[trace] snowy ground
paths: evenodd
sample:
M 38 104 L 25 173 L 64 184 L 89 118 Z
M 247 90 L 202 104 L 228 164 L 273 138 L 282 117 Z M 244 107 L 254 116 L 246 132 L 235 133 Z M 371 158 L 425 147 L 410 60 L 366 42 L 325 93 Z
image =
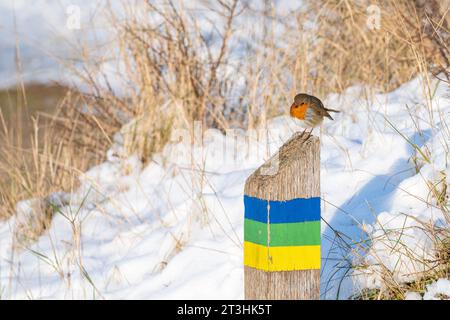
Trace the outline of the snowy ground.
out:
M 0 298 L 55 298 L 230 299 L 243 299 L 243 189 L 246 177 L 300 127 L 286 117 L 277 117 L 268 123 L 269 150 L 265 150 L 265 140 L 244 139 L 241 132 L 237 139 L 210 129 L 205 135 L 203 144 L 171 143 L 147 165 L 143 166 L 136 157 L 123 155 L 120 133 L 115 136 L 116 145 L 108 152 L 108 161 L 84 173 L 79 190 L 73 194 L 53 194 L 50 201 L 60 207 L 54 217 L 51 228 L 27 248 L 17 249 L 12 231 L 27 220 L 30 208 L 39 204 L 39 198 L 18 204 L 18 216 L 0 224 Z M 449 181 L 450 173 L 446 154 L 450 105 L 445 84 L 439 84 L 431 104 L 431 111 L 422 91 L 422 82 L 419 78 L 386 95 L 376 95 L 370 103 L 357 97 L 363 88 L 350 88 L 344 94 L 329 96 L 325 104 L 345 111 L 336 116 L 336 122 L 325 121 L 321 134 L 322 236 L 322 298 L 346 298 L 360 288 L 380 286 L 375 259 L 364 276 L 348 273 L 348 261 L 358 260 L 352 253 L 356 242 L 378 235 L 381 226 L 392 228 L 413 225 L 415 220 L 405 217 L 409 215 L 423 221 L 444 226 L 445 220 L 440 211 L 430 206 L 426 181 L 435 181 L 443 171 Z M 391 252 L 380 243 L 373 241 L 372 248 L 401 281 L 410 278 L 408 274 L 423 267 Z M 419 254 L 432 255 L 433 249 L 427 238 L 414 228 L 405 231 L 403 242 Z M 389 125 L 387 118 L 403 135 L 430 153 L 430 163 L 420 163 L 418 173 L 411 159 L 418 154 L 407 141 Z M 442 279 L 430 286 L 425 298 L 431 298 L 440 293 L 450 295 L 448 280 Z M 336 230 L 346 235 L 343 239 L 335 238 Z M 421 297 L 411 293 L 407 297 L 412 299 Z
M 81 188 L 74 194 L 53 194 L 49 200 L 60 207 L 53 220 L 51 228 L 27 248 L 19 248 L 12 235 L 15 229 L 29 223 L 30 208 L 40 206 L 41 199 L 28 200 L 18 204 L 17 216 L 0 224 L 0 298 L 243 298 L 242 242 L 243 238 L 243 186 L 247 176 L 297 130 L 297 125 L 284 116 L 269 121 L 269 150 L 265 150 L 266 142 L 240 139 L 235 143 L 231 136 L 211 131 L 205 136 L 204 145 L 191 149 L 191 144 L 172 144 L 146 166 L 142 166 L 135 156 L 122 155 L 119 134 L 106 162 L 84 174 Z M 450 178 L 448 152 L 448 130 L 450 104 L 444 83 L 439 85 L 432 101 L 428 101 L 422 93 L 423 83 L 417 79 L 386 95 L 377 95 L 369 102 L 358 98 L 363 88 L 350 88 L 344 94 L 327 97 L 328 106 L 346 110 L 337 116 L 335 122 L 326 121 L 321 134 L 322 182 L 322 298 L 346 298 L 360 288 L 381 286 L 379 262 L 389 266 L 398 282 L 411 280 L 416 273 L 428 267 L 416 262 L 433 256 L 433 244 L 424 232 L 417 228 L 419 221 L 441 226 L 446 223 L 441 211 L 434 208 L 426 182 Z M 104 20 L 96 18 L 104 1 L 71 0 L 35 1 L 31 7 L 27 0 L 8 0 L 0 3 L 0 88 L 12 85 L 17 81 L 14 59 L 16 46 L 20 47 L 22 77 L 28 81 L 62 80 L 67 70 L 61 70 L 59 60 L 79 56 L 79 43 L 97 43 L 105 39 Z M 441 279 L 429 286 L 424 298 L 433 298 L 440 294 L 450 295 L 450 280 Z M 398 133 L 391 127 L 385 117 L 406 137 L 418 145 L 431 159 L 427 164 L 418 152 Z M 369 253 L 361 257 L 354 254 L 356 243 L 371 238 Z M 80 8 L 80 28 L 68 28 L 68 18 L 74 14 L 72 4 Z M 348 271 L 349 262 L 361 262 L 370 264 L 363 274 Z M 416 261 L 399 254 L 407 250 L 416 254 Z M 393 231 L 387 239 L 382 236 L 387 230 L 402 230 L 401 235 Z M 392 250 L 392 243 L 406 245 L 400 250 Z M 281 1 L 279 7 L 286 9 L 293 2 Z M 411 292 L 407 299 L 422 298 Z M 336 231 L 342 232 L 346 237 L 336 237 Z
M 0 4 L 0 63 L 0 88 L 12 87 L 18 81 L 47 83 L 53 81 L 74 81 L 73 76 L 69 77 L 68 69 L 64 67 L 64 63 L 79 61 L 82 50 L 96 45 L 100 45 L 107 40 L 110 33 L 103 11 L 109 1 L 69 0 L 37 0 L 32 2 L 25 0 L 2 0 Z

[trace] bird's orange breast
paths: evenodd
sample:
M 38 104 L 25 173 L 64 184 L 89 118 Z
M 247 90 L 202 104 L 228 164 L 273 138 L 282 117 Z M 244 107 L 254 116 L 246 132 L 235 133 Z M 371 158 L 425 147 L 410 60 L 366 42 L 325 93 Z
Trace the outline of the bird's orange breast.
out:
M 308 107 L 309 106 L 305 103 L 303 103 L 297 106 L 294 103 L 291 107 L 290 110 L 290 114 L 291 116 L 301 120 L 304 120 L 305 118 Z

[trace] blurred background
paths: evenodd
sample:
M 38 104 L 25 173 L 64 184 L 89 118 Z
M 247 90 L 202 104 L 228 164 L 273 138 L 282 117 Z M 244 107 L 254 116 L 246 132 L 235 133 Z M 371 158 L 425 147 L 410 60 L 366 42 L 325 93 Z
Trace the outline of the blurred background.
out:
M 377 1 L 323 0 L 276 1 L 262 0 L 117 1 L 59 0 L 1 0 L 0 5 L 0 221 L 13 216 L 18 202 L 25 199 L 45 197 L 56 191 L 72 191 L 79 186 L 79 174 L 104 161 L 118 131 L 134 119 L 133 125 L 122 135 L 127 154 L 137 154 L 143 164 L 150 162 L 152 155 L 162 150 L 174 129 L 181 128 L 191 130 L 193 121 L 201 121 L 205 128 L 215 128 L 223 132 L 231 128 L 251 129 L 265 126 L 269 119 L 286 113 L 293 96 L 299 92 L 308 92 L 323 99 L 329 95 L 341 93 L 353 86 L 364 84 L 358 95 L 365 102 L 358 107 L 367 111 L 374 95 L 393 91 L 419 75 L 428 74 L 424 82 L 431 101 L 434 88 L 431 82 L 438 78 L 448 84 L 450 61 L 450 0 L 381 0 Z M 357 120 L 357 110 L 343 105 L 343 111 Z M 44 221 L 30 238 L 39 236 L 47 227 Z

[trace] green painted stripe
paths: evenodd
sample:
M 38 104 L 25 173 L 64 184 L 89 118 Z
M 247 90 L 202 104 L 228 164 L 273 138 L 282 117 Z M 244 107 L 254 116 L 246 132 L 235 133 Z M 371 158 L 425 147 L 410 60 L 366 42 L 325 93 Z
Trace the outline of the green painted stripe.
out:
M 320 221 L 308 221 L 310 222 L 287 223 L 282 223 L 270 224 L 270 246 L 287 246 L 320 245 L 321 241 L 320 236 Z M 266 246 L 268 245 L 267 240 L 267 224 L 249 219 L 245 219 L 244 224 L 244 240 L 250 242 Z

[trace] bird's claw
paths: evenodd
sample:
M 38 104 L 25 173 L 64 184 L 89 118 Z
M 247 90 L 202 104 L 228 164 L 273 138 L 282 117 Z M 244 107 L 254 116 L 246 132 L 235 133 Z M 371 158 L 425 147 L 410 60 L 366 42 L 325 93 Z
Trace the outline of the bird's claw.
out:
M 313 129 L 311 129 L 308 133 L 308 135 L 306 139 L 304 140 L 307 141 L 308 141 L 312 135 L 312 133 Z M 306 129 L 305 130 L 306 132 Z

